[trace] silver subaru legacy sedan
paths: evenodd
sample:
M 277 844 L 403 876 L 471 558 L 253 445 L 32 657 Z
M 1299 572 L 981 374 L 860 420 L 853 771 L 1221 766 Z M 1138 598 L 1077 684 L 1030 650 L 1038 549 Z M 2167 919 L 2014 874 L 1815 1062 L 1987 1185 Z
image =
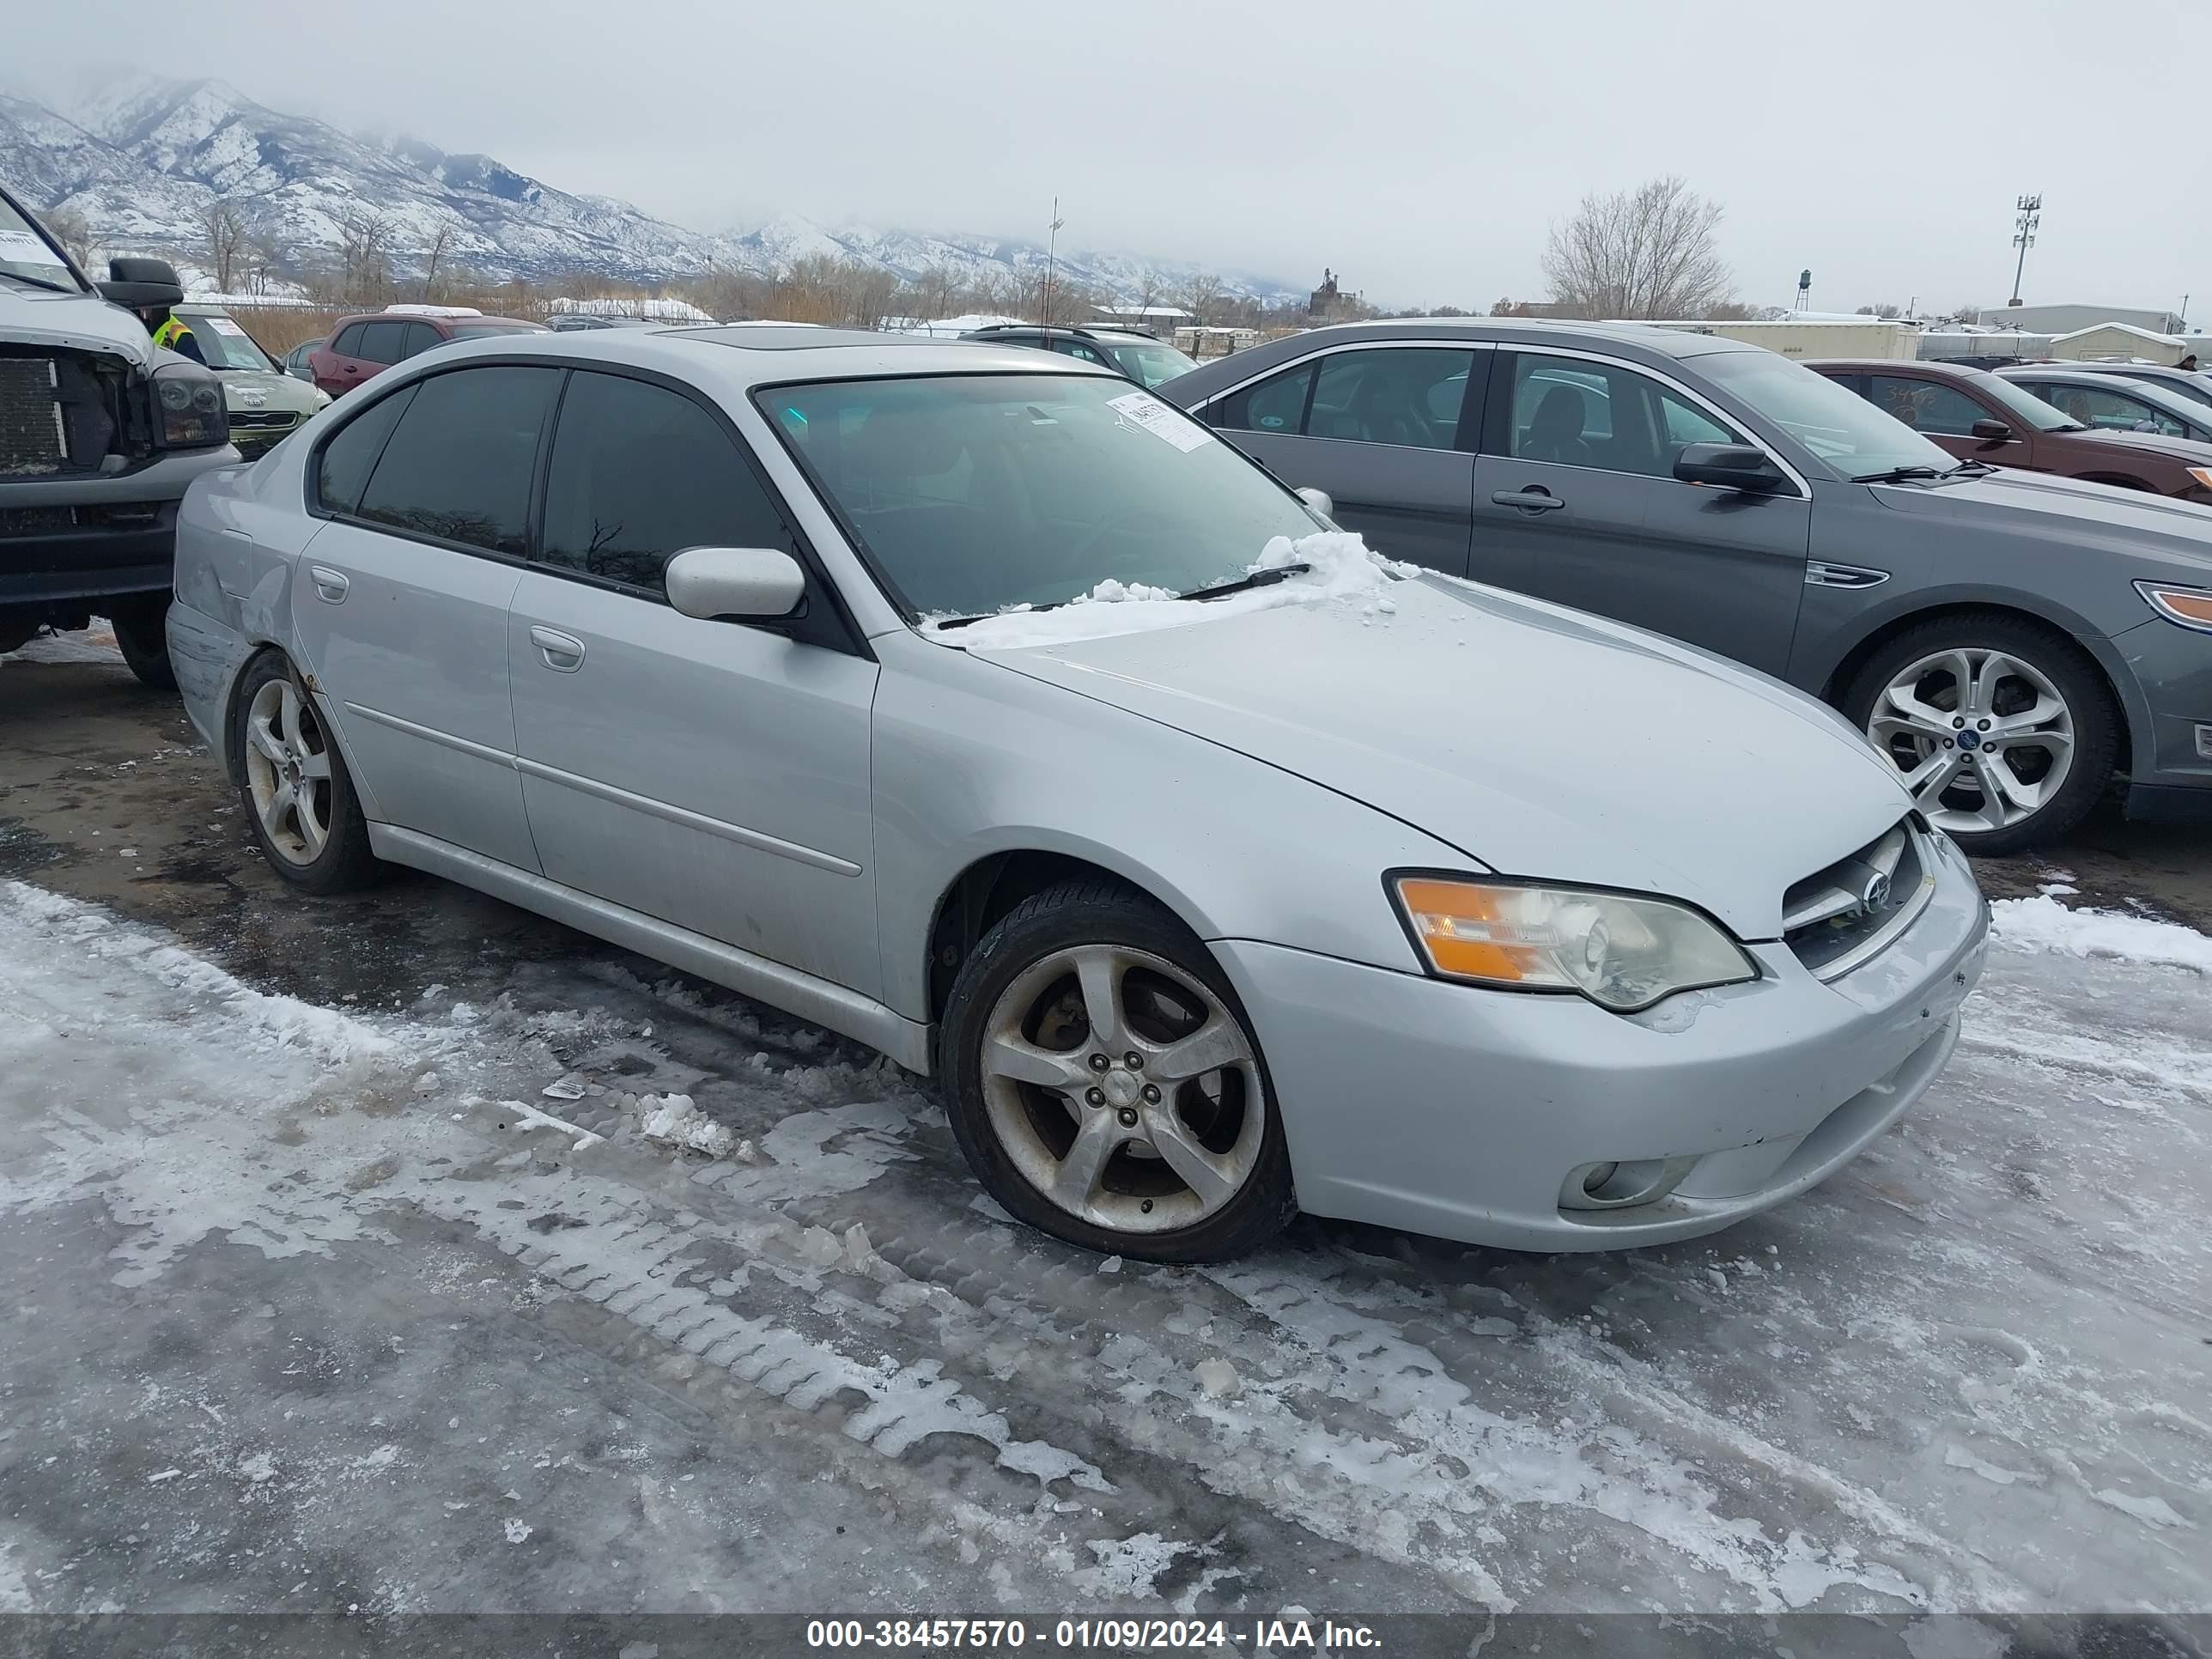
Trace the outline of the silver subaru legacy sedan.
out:
M 766 327 L 545 335 L 459 345 L 399 367 L 307 424 L 258 465 L 201 480 L 183 508 L 169 641 L 191 720 L 231 770 L 271 867 L 314 893 L 359 884 L 384 860 L 432 871 L 820 1023 L 933 1076 L 977 1178 L 1012 1213 L 1079 1246 L 1169 1261 L 1220 1258 L 1261 1244 L 1297 1209 L 1503 1247 L 1562 1251 L 1652 1243 L 1715 1231 L 1820 1182 L 1909 1109 L 1945 1064 L 1984 955 L 1988 913 L 1963 857 L 1915 811 L 1890 764 L 1815 701 L 1710 654 L 1565 608 L 1387 563 L 1207 429 L 1120 377 L 1020 349 Z

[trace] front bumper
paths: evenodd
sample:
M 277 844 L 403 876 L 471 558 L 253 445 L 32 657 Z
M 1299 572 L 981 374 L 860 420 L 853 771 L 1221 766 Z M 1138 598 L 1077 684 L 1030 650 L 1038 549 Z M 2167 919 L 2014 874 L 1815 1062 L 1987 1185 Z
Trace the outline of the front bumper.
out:
M 166 592 L 172 586 L 177 507 L 192 479 L 216 467 L 238 464 L 239 453 L 228 446 L 170 454 L 131 471 L 88 477 L 10 480 L 0 484 L 0 606 L 76 605 L 126 595 Z
M 170 604 L 165 627 L 169 654 L 184 708 L 199 737 L 220 759 L 234 785 L 245 781 L 237 774 L 237 761 L 223 732 L 235 680 L 258 649 L 255 642 L 223 621 L 208 616 L 181 598 Z
M 2157 616 L 2114 635 L 2111 642 L 2134 678 L 2147 708 L 2136 718 L 2125 808 L 2130 817 L 2212 822 L 2212 757 L 2200 750 L 2199 727 L 2212 726 L 2212 635 L 2187 629 Z
M 1756 984 L 1680 995 L 1638 1017 L 1615 1016 L 1579 998 L 1494 992 L 1243 940 L 1214 945 L 1256 1026 L 1288 1138 L 1300 1204 L 1308 1211 L 1492 1246 L 1551 1252 L 1659 1243 L 1713 1231 L 1804 1190 L 1849 1160 L 1915 1102 L 1937 1075 L 1957 1039 L 1959 1009 L 1981 973 L 1989 914 L 1961 854 L 1940 840 L 1936 894 L 1919 920 L 1882 954 L 1832 985 L 1815 981 L 1782 944 L 1749 946 L 1765 974 Z M 1664 1162 L 1683 1175 L 1666 1196 L 1613 1210 L 1563 1208 L 1562 1191 L 1575 1171 L 1601 1162 Z

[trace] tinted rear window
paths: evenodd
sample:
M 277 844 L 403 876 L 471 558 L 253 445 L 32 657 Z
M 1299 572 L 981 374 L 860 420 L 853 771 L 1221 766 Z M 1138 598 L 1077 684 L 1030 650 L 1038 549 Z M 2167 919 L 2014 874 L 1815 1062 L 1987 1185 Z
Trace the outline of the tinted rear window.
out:
M 441 374 L 422 381 L 377 465 L 362 499 L 359 516 L 407 532 L 513 555 L 525 551 L 528 502 L 540 435 L 559 386 L 560 372 L 553 368 L 489 366 Z
M 416 388 L 410 387 L 378 401 L 339 429 L 323 447 L 318 463 L 316 492 L 320 505 L 328 511 L 351 514 L 358 509 L 362 490 L 384 450 L 395 425 L 414 396 Z
M 401 358 L 404 325 L 396 322 L 375 322 L 362 325 L 362 336 L 355 355 L 365 361 L 387 364 L 398 362 Z

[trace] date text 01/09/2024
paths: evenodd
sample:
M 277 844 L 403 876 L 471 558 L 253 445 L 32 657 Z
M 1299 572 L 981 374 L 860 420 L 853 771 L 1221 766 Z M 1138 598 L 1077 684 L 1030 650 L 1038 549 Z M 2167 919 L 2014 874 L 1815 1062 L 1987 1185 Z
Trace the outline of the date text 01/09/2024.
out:
M 1231 1622 L 1217 1619 L 1062 1618 L 1052 1620 L 1019 1619 L 817 1620 L 807 1621 L 805 1638 L 810 1650 L 1021 1649 L 1033 1644 L 1058 1650 L 1155 1650 L 1249 1648 L 1277 1651 L 1337 1652 L 1378 1648 L 1380 1639 L 1370 1626 L 1308 1616 Z

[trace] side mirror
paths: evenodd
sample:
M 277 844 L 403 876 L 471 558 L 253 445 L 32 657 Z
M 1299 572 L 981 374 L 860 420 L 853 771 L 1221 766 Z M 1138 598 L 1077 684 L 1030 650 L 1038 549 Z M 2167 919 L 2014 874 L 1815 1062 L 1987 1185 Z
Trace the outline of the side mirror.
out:
M 1334 499 L 1326 492 L 1314 487 L 1299 487 L 1293 493 L 1313 511 L 1323 518 L 1334 521 Z
M 95 284 L 102 295 L 112 302 L 135 309 L 181 305 L 185 296 L 176 270 L 166 261 L 140 257 L 119 257 L 111 259 L 109 279 Z
M 2013 428 L 2006 422 L 1992 418 L 1984 418 L 1972 422 L 1968 432 L 1972 438 L 1991 442 L 2002 442 L 2013 437 Z
M 775 621 L 791 616 L 805 597 L 806 576 L 793 556 L 775 549 L 699 547 L 681 550 L 668 562 L 665 570 L 665 586 L 672 605 L 682 615 L 705 620 Z
M 1673 476 L 1679 481 L 1754 493 L 1771 492 L 1786 487 L 1786 477 L 1766 453 L 1753 446 L 1712 443 L 1694 443 L 1684 446 L 1673 467 Z

